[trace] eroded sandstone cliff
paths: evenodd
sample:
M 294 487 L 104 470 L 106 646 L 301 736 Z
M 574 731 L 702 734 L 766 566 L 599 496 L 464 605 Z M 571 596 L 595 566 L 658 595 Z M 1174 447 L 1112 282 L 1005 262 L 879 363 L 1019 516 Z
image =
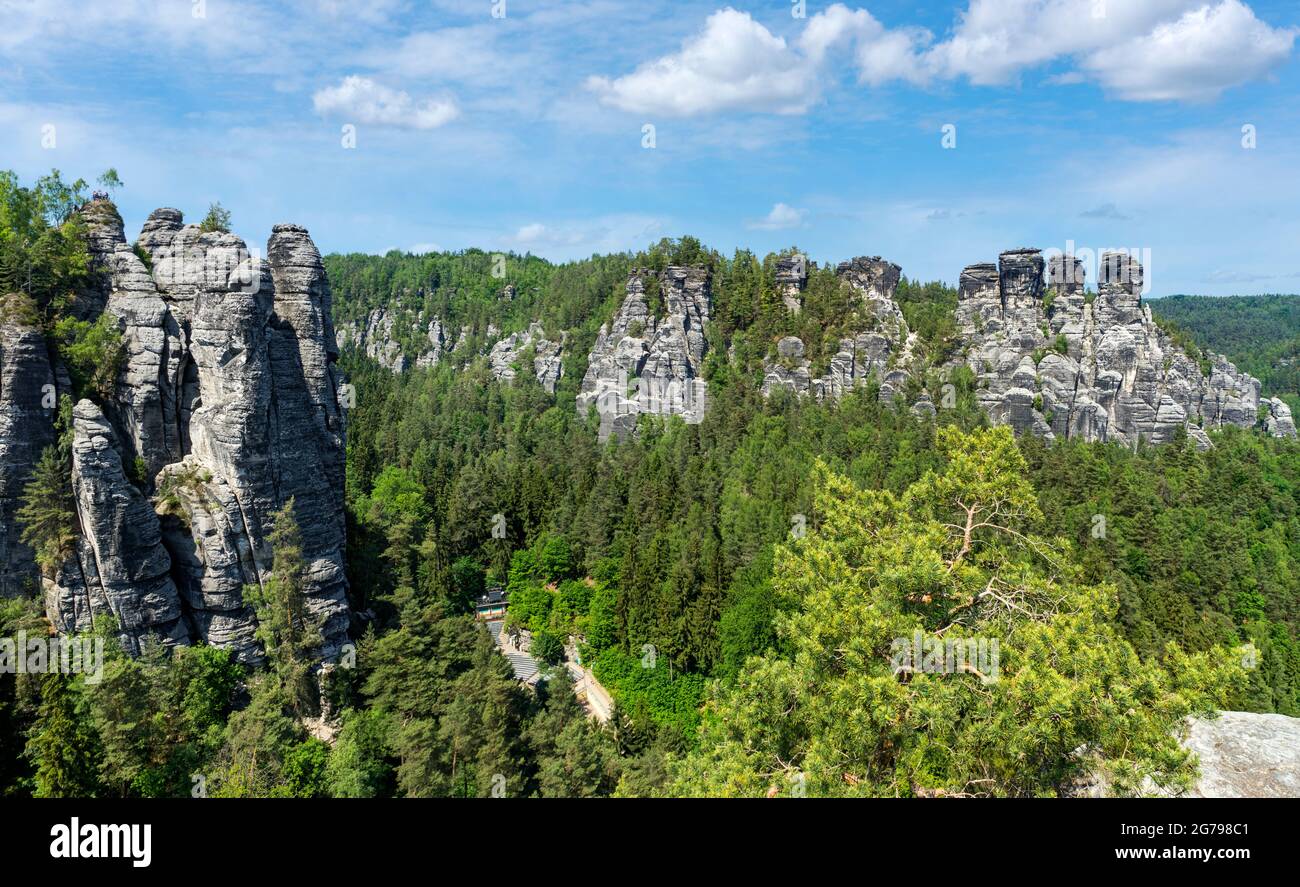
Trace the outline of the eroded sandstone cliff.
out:
M 1229 425 L 1252 427 L 1259 419 L 1260 383 L 1217 354 L 1197 362 L 1156 323 L 1141 298 L 1144 268 L 1131 254 L 1115 252 L 1102 255 L 1096 294 L 1086 293 L 1084 265 L 1073 256 L 1056 255 L 1048 265 L 1039 249 L 1020 249 L 1002 253 L 998 263 L 970 265 L 960 274 L 958 316 L 963 361 L 976 376 L 978 401 L 994 421 L 1050 439 L 1059 437 L 1098 441 L 1166 443 L 1182 430 L 1200 446 L 1209 446 L 1208 430 Z M 1286 434 L 1290 417 L 1283 404 L 1273 417 L 1274 433 Z
M 199 639 L 234 650 L 244 662 L 260 658 L 255 616 L 244 598 L 244 588 L 267 582 L 273 555 L 269 541 L 274 514 L 292 500 L 302 535 L 308 608 L 320 619 L 324 658 L 335 657 L 346 640 L 349 621 L 344 566 L 344 417 L 329 288 L 319 254 L 303 227 L 275 225 L 264 259 L 252 255 L 239 237 L 184 224 L 179 210 L 161 209 L 149 216 L 135 250 L 126 241 L 121 220 L 111 202 L 96 199 L 83 210 L 96 283 L 77 299 L 79 316 L 110 315 L 122 332 L 126 355 L 113 395 L 100 405 L 83 398 L 72 411 L 72 481 L 79 535 L 74 554 L 43 580 L 48 617 L 61 632 L 85 629 L 101 614 L 115 617 L 124 646 L 135 652 L 148 634 L 172 645 Z M 0 335 L 0 446 L 15 454 L 0 474 L 0 544 L 13 548 L 10 518 L 33 457 L 53 438 L 53 410 L 38 409 L 37 393 L 57 372 L 43 343 L 6 314 Z M 22 553 L 14 570 L 5 569 L 6 590 L 31 572 L 29 553 Z
M 400 310 L 380 307 L 371 310 L 362 322 L 346 321 L 338 324 L 337 341 L 339 348 L 354 348 L 391 372 L 401 373 L 413 366 L 420 369 L 436 367 L 451 355 L 463 356 L 475 337 L 470 327 L 462 327 L 458 333 L 447 329 L 442 319 L 436 318 L 425 323 L 422 313 L 409 319 L 424 332 L 411 356 L 404 347 L 397 332 Z M 489 369 L 497 379 L 509 382 L 515 378 L 514 365 L 526 348 L 534 349 L 534 376 L 547 392 L 553 394 L 562 374 L 564 341 L 547 339 L 540 323 L 532 322 L 528 328 L 501 338 L 495 325 L 489 324 L 482 338 L 490 345 L 487 351 Z M 514 287 L 507 285 L 499 298 L 506 300 L 513 298 Z
M 0 297 L 0 599 L 34 593 L 39 587 L 39 577 L 33 552 L 21 542 L 21 529 L 16 518 L 22 492 L 42 451 L 54 441 L 55 382 L 45 341 L 37 323 L 35 308 L 24 296 L 12 294 Z
M 613 435 L 625 435 L 635 429 L 640 414 L 681 416 L 687 423 L 701 423 L 708 406 L 707 384 L 702 377 L 704 359 L 708 346 L 704 331 L 712 308 L 709 272 L 704 268 L 670 266 L 660 274 L 638 270 L 627 279 L 625 299 L 612 320 L 602 326 L 590 356 L 587 369 L 577 401 L 578 414 L 585 416 L 593 405 L 600 417 L 599 436 L 603 442 Z M 664 307 L 661 319 L 651 312 L 646 282 L 653 284 Z
M 836 398 L 874 377 L 880 385 L 880 397 L 891 401 L 899 394 L 908 377 L 907 364 L 911 340 L 904 317 L 894 298 L 901 276 L 901 268 L 876 256 L 855 258 L 836 267 L 837 276 L 851 287 L 864 322 L 864 329 L 840 340 L 838 353 L 832 356 L 826 373 L 814 377 L 811 362 L 805 356 L 805 342 L 794 336 L 783 337 L 777 344 L 777 359 L 766 363 L 763 386 L 765 396 L 782 387 L 798 394 L 810 394 L 817 399 Z M 789 261 L 778 265 L 778 285 L 787 308 L 797 310 L 802 278 L 793 274 Z

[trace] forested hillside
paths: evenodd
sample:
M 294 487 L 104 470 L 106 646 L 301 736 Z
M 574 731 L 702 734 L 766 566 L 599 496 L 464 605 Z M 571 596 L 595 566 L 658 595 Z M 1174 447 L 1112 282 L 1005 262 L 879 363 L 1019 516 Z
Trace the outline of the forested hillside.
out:
M 122 651 L 111 619 L 85 629 L 109 650 L 102 677 L 0 673 L 0 794 L 19 796 L 568 796 L 701 794 L 1064 795 L 1098 773 L 1119 791 L 1188 785 L 1194 770 L 1172 734 L 1186 716 L 1223 707 L 1300 715 L 1300 445 L 1250 429 L 1213 430 L 1210 450 L 1181 435 L 1162 447 L 1016 439 L 978 409 L 976 375 L 954 366 L 956 290 L 902 279 L 893 295 L 909 329 L 907 396 L 889 402 L 875 381 L 822 400 L 764 387 L 764 369 L 784 359 L 777 342 L 799 336 L 813 374 L 828 372 L 844 339 L 876 321 L 832 268 L 810 265 L 797 314 L 783 304 L 779 269 L 796 253 L 722 256 L 687 237 L 630 253 L 555 266 L 537 258 L 480 253 L 325 257 L 336 321 L 360 323 L 383 311 L 384 333 L 410 361 L 397 373 L 345 342 L 347 577 L 351 643 L 336 662 L 314 669 L 320 627 L 301 603 L 308 566 L 291 501 L 276 516 L 268 581 L 242 592 L 257 612 L 260 660 L 241 661 L 220 645 L 163 646 L 147 640 L 137 657 Z M 599 442 L 597 414 L 575 409 L 596 334 L 621 303 L 629 274 L 642 268 L 651 312 L 667 310 L 655 276 L 671 266 L 702 266 L 711 277 L 707 412 L 700 423 L 642 415 L 636 433 Z M 64 320 L 92 275 L 78 216 L 81 195 L 6 179 L 0 273 L 22 297 L 5 301 L 0 319 L 33 341 L 44 335 L 88 401 L 112 403 L 93 373 L 122 344 L 112 323 Z M 570 637 L 616 703 L 607 724 L 588 719 L 559 668 L 533 689 L 522 685 L 472 610 L 490 586 L 509 591 L 508 630 L 527 629 L 538 657 L 553 663 Z M 25 538 L 58 556 L 66 542 L 67 440 L 58 440 L 23 495 Z M 936 642 L 994 637 L 1004 644 L 997 672 L 903 673 L 892 660 L 898 637 Z M 493 340 L 537 322 L 563 349 L 563 368 L 552 393 L 530 372 L 503 374 L 487 353 Z M 47 631 L 39 600 L 27 593 L 3 601 L 0 636 Z M 129 482 L 168 517 L 188 488 L 159 488 L 136 466 Z M 470 332 L 421 367 L 432 322 Z M 922 392 L 938 411 L 909 408 Z
M 797 320 L 781 309 L 770 255 L 763 263 L 743 252 L 731 260 L 708 256 L 715 273 L 715 327 L 735 357 L 713 364 L 711 412 L 701 426 L 652 422 L 632 439 L 597 447 L 591 419 L 575 415 L 572 398 L 583 373 L 584 346 L 573 350 L 556 398 L 547 397 L 530 378 L 497 385 L 481 364 L 394 376 L 354 356 L 347 363 L 359 397 L 351 424 L 350 487 L 359 520 L 355 560 L 369 596 L 403 579 L 388 565 L 396 551 L 436 550 L 456 575 L 510 584 L 513 614 L 536 632 L 583 635 L 598 670 L 627 712 L 674 748 L 690 747 L 697 722 L 692 705 L 705 685 L 695 677 L 733 681 L 749 656 L 785 646 L 776 626 L 792 602 L 773 588 L 773 558 L 799 514 L 817 524 L 813 467 L 819 460 L 863 489 L 900 492 L 946 462 L 934 445 L 935 423 L 879 402 L 870 387 L 828 405 L 760 392 L 756 365 L 780 335 L 798 332 L 820 350 L 846 316 L 830 279 Z M 1193 652 L 1253 640 L 1260 664 L 1233 693 L 1233 706 L 1300 714 L 1300 652 L 1294 640 L 1300 608 L 1295 566 L 1300 553 L 1300 456 L 1294 443 L 1231 430 L 1215 435 L 1216 447 L 1202 453 L 1185 440 L 1157 448 L 1076 443 L 1045 445 L 1031 436 L 1019 443 L 1043 514 L 1041 532 L 1070 540 L 1085 580 L 1116 588 L 1115 624 L 1142 655 L 1162 657 L 1176 645 Z M 926 354 L 944 355 L 950 347 L 953 290 L 939 284 L 919 287 L 903 282 L 898 299 Z M 609 306 L 617 299 L 609 264 L 579 263 L 560 268 L 568 292 L 595 292 L 588 303 Z M 941 413 L 941 423 L 976 429 L 987 421 L 975 410 L 971 378 L 955 374 L 956 403 Z M 375 503 L 399 489 L 423 505 L 418 520 L 393 523 Z M 673 663 L 674 676 L 633 667 L 647 643 Z M 497 286 L 484 286 L 483 310 L 510 323 Z M 336 298 L 346 304 L 359 284 L 355 275 L 336 276 Z M 507 539 L 491 539 L 492 515 L 508 516 Z M 537 567 L 548 553 L 562 553 L 562 575 Z M 564 583 L 581 575 L 595 582 L 589 594 Z M 658 254 L 684 248 L 698 256 L 697 243 L 660 244 Z M 632 268 L 664 260 L 652 253 L 629 260 Z M 411 573 L 418 559 L 413 553 L 399 572 Z M 581 336 L 588 337 L 598 318 L 588 318 Z M 412 267 L 432 258 L 406 257 Z
M 1264 395 L 1281 397 L 1294 408 L 1300 408 L 1300 295 L 1275 295 L 1219 297 L 1178 295 L 1149 301 L 1155 317 L 1173 324 L 1201 346 L 1225 355 L 1242 369 L 1262 380 Z

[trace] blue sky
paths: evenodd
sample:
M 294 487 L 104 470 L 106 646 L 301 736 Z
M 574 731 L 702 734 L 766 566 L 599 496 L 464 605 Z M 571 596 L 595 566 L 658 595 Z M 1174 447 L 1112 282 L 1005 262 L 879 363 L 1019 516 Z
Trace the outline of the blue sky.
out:
M 118 198 L 131 234 L 156 205 L 177 206 L 195 221 L 215 199 L 232 211 L 236 231 L 259 246 L 277 221 L 307 225 L 323 251 L 455 248 L 513 249 L 561 259 L 642 246 L 664 235 L 695 234 L 719 250 L 800 247 L 820 262 L 881 253 L 914 278 L 955 281 L 962 267 L 1017 246 L 1143 249 L 1153 294 L 1300 292 L 1300 67 L 1296 62 L 1300 9 L 1293 0 L 967 0 L 961 3 L 871 0 L 860 3 L 577 0 L 293 0 L 268 5 L 242 0 L 115 0 L 111 3 L 0 0 L 0 165 L 30 180 L 54 167 L 89 179 L 113 165 L 127 185 Z M 343 146 L 348 125 L 355 128 L 355 148 Z

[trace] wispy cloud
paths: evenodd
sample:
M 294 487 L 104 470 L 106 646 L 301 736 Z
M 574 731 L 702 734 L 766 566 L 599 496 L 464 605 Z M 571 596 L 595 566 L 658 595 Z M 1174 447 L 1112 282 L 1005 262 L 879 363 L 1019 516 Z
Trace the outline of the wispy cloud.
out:
M 1122 213 L 1114 203 L 1106 203 L 1091 209 L 1080 213 L 1080 218 L 1121 221 L 1130 219 L 1131 217 Z
M 317 91 L 313 97 L 314 108 L 320 114 L 344 119 L 349 122 L 382 126 L 425 130 L 439 127 L 459 117 L 459 109 L 453 100 L 446 98 L 415 100 L 406 91 L 395 90 L 364 77 L 352 75 L 344 78 L 338 85 Z
M 667 225 L 661 218 L 637 214 L 616 214 L 587 219 L 569 219 L 550 222 L 532 221 L 520 226 L 511 234 L 501 239 L 502 245 L 508 248 L 528 251 L 555 259 L 567 260 L 587 257 L 597 253 L 610 253 L 643 248 L 667 233 Z

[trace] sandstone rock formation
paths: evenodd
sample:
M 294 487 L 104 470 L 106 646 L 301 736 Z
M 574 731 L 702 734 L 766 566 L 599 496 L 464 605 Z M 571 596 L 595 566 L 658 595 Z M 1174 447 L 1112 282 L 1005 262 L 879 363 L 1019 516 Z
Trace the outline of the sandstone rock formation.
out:
M 422 369 L 431 368 L 438 365 L 450 349 L 450 344 L 442 321 L 434 318 L 427 326 L 426 334 L 429 345 L 427 350 L 416 359 L 416 367 Z
M 34 593 L 39 587 L 39 576 L 32 551 L 21 542 L 21 530 L 15 518 L 21 495 L 44 448 L 54 442 L 55 382 L 45 340 L 36 322 L 35 308 L 23 295 L 0 296 L 0 599 Z
M 391 372 L 402 373 L 412 366 L 418 369 L 434 368 L 454 353 L 463 359 L 475 340 L 472 327 L 462 326 L 458 334 L 448 330 L 442 318 L 435 318 L 425 323 L 422 311 L 412 317 L 403 317 L 402 310 L 381 307 L 371 310 L 362 322 L 345 321 L 338 323 L 336 339 L 338 349 L 355 348 Z M 563 343 L 547 340 L 539 323 L 534 322 L 525 330 L 502 338 L 495 324 L 488 324 L 482 338 L 493 345 L 487 353 L 489 367 L 496 378 L 508 382 L 515 377 L 514 365 L 523 351 L 531 345 L 535 350 L 534 371 L 538 382 L 552 395 L 563 371 Z M 418 353 L 404 349 L 397 331 L 402 323 L 412 323 L 416 329 L 424 329 L 427 346 L 422 339 Z M 502 301 L 512 301 L 516 295 L 516 287 L 507 284 L 498 295 Z
M 533 369 L 538 382 L 550 394 L 554 394 L 563 371 L 562 356 L 562 343 L 546 340 L 542 324 L 534 322 L 526 331 L 510 334 L 495 344 L 488 355 L 490 368 L 496 379 L 509 383 L 515 378 L 515 364 L 526 349 L 531 346 L 534 350 Z
M 89 630 L 98 615 L 111 614 L 117 622 L 118 635 L 126 651 L 138 655 L 145 637 L 152 635 L 163 643 L 184 644 L 190 640 L 176 586 L 171 575 L 172 560 L 162 541 L 160 525 L 147 498 L 127 479 L 117 434 L 100 409 L 89 400 L 81 400 L 73 411 L 72 484 L 81 536 L 75 552 L 62 567 L 58 582 L 46 582 L 46 614 L 61 633 Z
M 1282 437 L 1295 438 L 1298 433 L 1292 416 L 1292 412 L 1289 406 L 1279 398 L 1273 397 L 1266 401 L 1269 413 L 1266 423 L 1266 427 L 1269 433 L 1276 437 Z
M 702 379 L 703 362 L 708 345 L 703 332 L 711 311 L 710 276 L 704 268 L 671 266 L 660 274 L 637 270 L 627 279 L 625 299 L 612 320 L 601 327 L 577 401 L 578 414 L 584 417 L 593 405 L 600 416 L 599 438 L 603 441 L 614 435 L 626 435 L 635 429 L 639 414 L 677 415 L 693 425 L 702 421 L 707 409 L 707 383 Z M 656 286 L 665 309 L 661 320 L 651 313 L 647 296 L 647 280 Z
M 340 349 L 350 346 L 360 350 L 377 363 L 395 373 L 401 373 L 407 368 L 408 363 L 401 346 L 393 334 L 395 316 L 383 307 L 372 309 L 363 323 L 345 323 L 338 325 L 337 344 Z M 416 362 L 422 366 L 433 366 L 437 364 L 445 352 L 442 327 L 436 320 L 429 328 L 430 350 L 419 357 Z
M 859 307 L 866 319 L 866 329 L 840 341 L 840 349 L 830 360 L 828 372 L 813 378 L 811 363 L 805 356 L 805 344 L 795 336 L 784 337 L 777 344 L 777 359 L 765 365 L 763 388 L 765 396 L 780 387 L 801 394 L 810 394 L 817 399 L 836 398 L 874 376 L 879 380 L 881 397 L 889 401 L 898 395 L 907 379 L 906 365 L 910 339 L 905 320 L 894 296 L 901 277 L 901 268 L 878 257 L 858 257 L 837 267 L 837 275 L 854 289 Z
M 1278 714 L 1258 714 L 1242 712 L 1223 712 L 1214 720 L 1193 720 L 1183 745 L 1199 757 L 1201 777 L 1187 797 L 1300 797 L 1300 720 Z
M 779 258 L 776 267 L 776 283 L 784 304 L 788 311 L 798 314 L 802 306 L 802 293 L 807 281 L 807 260 L 805 256 L 796 254 Z
M 1061 437 L 1106 441 L 1165 443 L 1182 429 L 1201 447 L 1210 445 L 1206 430 L 1228 425 L 1251 426 L 1257 422 L 1260 383 L 1217 355 L 1203 368 L 1153 322 L 1149 307 L 1142 305 L 1143 267 L 1127 253 L 1103 254 L 1096 298 L 1085 293 L 1083 263 L 1071 256 L 1054 256 L 1049 268 L 1040 250 L 1020 249 L 1003 253 L 998 263 L 967 266 L 960 276 L 957 318 L 964 350 L 962 359 L 977 377 L 978 400 L 994 421 L 1050 439 Z M 1285 427 L 1279 410 L 1277 427 Z
M 344 425 L 330 295 L 321 260 L 305 229 L 292 225 L 275 225 L 264 260 L 251 255 L 239 237 L 187 226 L 176 209 L 157 210 L 145 225 L 138 243 L 150 266 L 126 243 L 120 218 L 111 203 L 98 199 L 83 210 L 97 285 L 78 299 L 80 313 L 106 312 L 121 328 L 127 354 L 114 396 L 102 408 L 85 399 L 74 408 L 72 481 L 81 535 L 76 551 L 44 584 L 48 616 L 61 631 L 84 629 L 101 613 L 115 616 L 124 645 L 133 652 L 150 633 L 168 644 L 199 638 L 232 649 L 243 662 L 259 659 L 255 616 L 243 598 L 244 587 L 264 583 L 271 571 L 273 514 L 292 500 L 302 535 L 308 608 L 321 620 L 322 658 L 333 658 L 346 640 L 349 621 L 344 568 Z M 32 379 L 13 392 L 0 390 L 0 416 L 30 408 L 33 384 L 50 376 L 49 365 L 28 357 Z M 10 514 L 14 493 L 0 473 L 0 515 Z M 19 355 L 21 348 L 5 325 L 4 354 Z M 39 435 L 29 433 L 28 449 L 40 445 Z

